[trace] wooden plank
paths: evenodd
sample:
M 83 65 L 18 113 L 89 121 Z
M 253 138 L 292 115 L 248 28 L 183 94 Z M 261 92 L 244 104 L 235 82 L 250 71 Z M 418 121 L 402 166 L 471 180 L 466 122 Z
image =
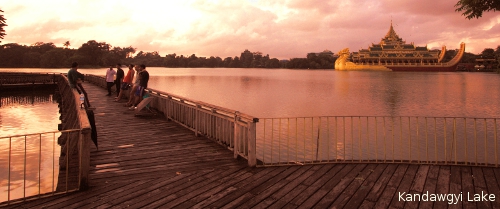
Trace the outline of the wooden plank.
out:
M 296 166 L 292 166 L 297 168 L 293 172 L 284 178 L 282 178 L 276 182 L 271 186 L 254 196 L 251 200 L 244 203 L 244 204 L 238 207 L 243 208 L 263 208 L 267 207 L 271 204 L 277 199 L 274 198 L 269 198 L 273 195 L 276 195 L 276 193 L 281 192 L 286 192 L 287 189 L 285 187 L 292 181 L 303 174 L 307 170 L 305 169 L 311 166 L 304 167 Z M 205 202 L 211 203 L 217 201 L 222 196 L 218 196 L 219 198 L 215 198 L 211 197 L 209 202 L 206 200 L 194 206 L 193 208 L 206 208 L 207 204 Z
M 414 178 L 418 170 L 418 165 L 409 165 L 408 169 L 407 169 L 405 174 L 398 187 L 390 205 L 393 207 L 399 208 L 403 208 L 406 202 L 401 200 L 400 198 L 400 194 L 406 194 L 410 192 L 410 187 L 411 187 L 414 180 Z
M 357 189 L 350 199 L 343 208 L 359 208 L 362 203 L 379 178 L 386 169 L 387 168 L 387 164 L 377 164 L 377 167 L 372 170 L 371 172 L 372 172 L 361 185 L 359 189 Z
M 486 182 L 482 169 L 478 167 L 472 167 L 472 171 L 474 188 L 475 193 L 473 194 L 476 195 L 482 196 L 483 193 L 489 193 L 487 190 Z M 480 201 L 476 201 L 477 207 L 480 208 L 491 208 L 491 202 L 489 201 L 484 201 L 480 199 L 478 200 Z M 470 200 L 474 200 L 474 197 L 471 192 L 470 196 Z
M 498 169 L 496 168 L 482 168 L 487 185 L 488 189 L 487 190 L 489 194 L 494 194 L 495 196 L 495 201 L 493 201 L 491 202 L 492 206 L 492 208 L 500 208 L 500 200 L 499 196 L 500 192 L 500 187 L 498 186 L 498 182 L 495 176 L 494 170 Z
M 360 172 L 355 177 L 348 186 L 342 185 L 343 182 L 347 183 L 348 180 L 341 182 L 334 187 L 315 207 L 320 207 L 326 206 L 330 207 L 343 208 L 352 197 L 355 192 L 365 183 L 366 179 L 370 177 L 373 174 L 374 170 L 377 166 L 376 164 L 369 164 Z M 336 199 L 334 198 L 338 196 Z M 336 200 L 333 202 L 334 199 Z
M 384 190 L 377 202 L 376 201 L 375 207 L 380 208 L 387 208 L 391 202 L 392 199 L 396 192 L 397 188 L 397 187 L 403 178 L 406 171 L 408 167 L 408 165 L 404 164 L 400 164 L 387 184 L 387 185 Z
M 322 198 L 325 198 L 325 194 L 330 196 L 326 196 L 326 202 L 329 204 L 335 199 L 337 194 L 345 188 L 364 167 L 366 167 L 366 164 L 357 164 L 359 165 L 351 164 L 347 164 L 341 171 L 337 173 L 333 176 L 328 176 L 329 180 L 321 187 L 314 193 L 309 195 L 308 194 L 309 198 L 300 205 L 300 207 L 308 208 L 312 208 L 316 204 L 322 203 Z M 333 193 L 330 192 L 333 191 Z

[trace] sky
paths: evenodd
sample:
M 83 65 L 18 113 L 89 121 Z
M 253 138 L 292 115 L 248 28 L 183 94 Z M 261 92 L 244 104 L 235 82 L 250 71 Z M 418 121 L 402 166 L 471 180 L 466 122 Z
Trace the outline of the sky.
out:
M 345 48 L 349 48 L 351 52 L 366 48 L 373 43 L 378 43 L 388 31 L 392 21 L 396 33 L 408 43 L 412 42 L 419 46 L 427 46 L 431 49 L 440 49 L 444 45 L 449 49 L 458 49 L 461 42 L 466 42 L 466 52 L 479 53 L 485 48 L 496 48 L 500 43 L 500 12 L 488 12 L 478 19 L 467 19 L 455 10 L 454 6 L 458 0 L 346 0 L 194 0 L 172 1 L 147 0 L 0 0 L 0 6 L 8 26 L 4 28 L 7 34 L 0 44 L 13 43 L 28 45 L 38 42 L 50 42 L 62 47 L 64 42 L 69 41 L 72 48 L 77 48 L 89 40 L 104 42 L 117 47 L 133 47 L 140 51 L 150 52 L 157 51 L 163 56 L 174 53 L 187 56 L 194 54 L 199 57 L 218 56 L 222 58 L 238 56 L 246 49 L 254 52 L 258 51 L 273 58 L 286 59 L 297 57 L 306 57 L 307 53 L 329 50 L 335 53 Z

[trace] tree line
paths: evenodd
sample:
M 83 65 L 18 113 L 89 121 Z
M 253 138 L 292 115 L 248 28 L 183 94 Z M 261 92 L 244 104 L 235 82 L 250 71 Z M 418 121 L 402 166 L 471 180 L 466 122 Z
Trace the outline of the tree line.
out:
M 188 68 L 269 68 L 316 69 L 333 69 L 334 61 L 333 57 L 317 56 L 309 56 L 306 58 L 293 58 L 289 61 L 281 61 L 276 58 L 271 58 L 269 54 L 264 55 L 260 52 L 252 52 L 245 50 L 240 56 L 228 57 L 223 59 L 217 56 L 205 57 L 198 57 L 194 54 L 187 56 L 174 54 L 168 54 L 162 57 L 157 51 L 151 52 L 146 52 L 140 51 L 136 53 L 136 48 L 131 46 L 127 47 L 115 47 L 105 42 L 98 42 L 94 40 L 90 40 L 76 49 L 71 49 L 69 41 L 65 42 L 63 47 L 58 47 L 53 43 L 38 42 L 31 45 L 22 45 L 15 43 L 11 43 L 0 45 L 0 67 L 23 68 L 59 68 L 68 67 L 73 62 L 78 62 L 81 68 L 93 68 L 106 67 L 120 63 L 126 64 L 131 63 L 138 63 L 153 67 Z

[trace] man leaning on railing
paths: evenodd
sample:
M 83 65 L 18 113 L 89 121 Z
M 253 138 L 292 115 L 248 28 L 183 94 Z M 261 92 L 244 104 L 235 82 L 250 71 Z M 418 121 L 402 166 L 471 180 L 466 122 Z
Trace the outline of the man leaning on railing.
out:
M 84 96 L 86 107 L 90 107 L 90 105 L 87 94 L 82 85 L 82 83 L 84 79 L 84 75 L 76 70 L 78 70 L 78 64 L 77 62 L 73 62 L 71 68 L 68 72 L 67 76 L 68 78 L 69 84 L 72 89 L 76 89 L 79 94 L 84 94 Z

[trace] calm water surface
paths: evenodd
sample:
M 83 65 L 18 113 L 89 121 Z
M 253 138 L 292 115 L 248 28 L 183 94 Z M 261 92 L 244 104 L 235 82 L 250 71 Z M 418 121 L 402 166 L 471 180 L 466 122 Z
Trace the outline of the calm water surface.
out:
M 10 181 L 11 199 L 23 197 L 26 187 L 26 195 L 29 196 L 34 194 L 50 192 L 57 183 L 58 171 L 58 160 L 60 148 L 56 141 L 59 134 L 55 134 L 35 135 L 24 137 L 1 138 L 6 136 L 21 135 L 53 131 L 57 131 L 57 124 L 59 124 L 59 110 L 58 105 L 54 98 L 54 90 L 50 91 L 0 92 L 0 184 L 0 202 L 7 200 L 8 181 L 10 172 Z M 9 160 L 11 165 L 9 170 Z M 11 154 L 9 159 L 9 150 Z M 26 181 L 23 179 L 26 175 Z
M 161 68 L 149 67 L 150 77 L 149 87 L 189 98 L 240 111 L 260 118 L 279 117 L 320 116 L 444 116 L 469 117 L 500 117 L 500 75 L 493 73 L 441 72 L 370 72 L 318 70 L 258 69 L 192 68 Z M 67 69 L 2 69 L 1 71 L 45 72 L 67 72 Z M 106 69 L 79 69 L 83 73 L 104 75 Z

